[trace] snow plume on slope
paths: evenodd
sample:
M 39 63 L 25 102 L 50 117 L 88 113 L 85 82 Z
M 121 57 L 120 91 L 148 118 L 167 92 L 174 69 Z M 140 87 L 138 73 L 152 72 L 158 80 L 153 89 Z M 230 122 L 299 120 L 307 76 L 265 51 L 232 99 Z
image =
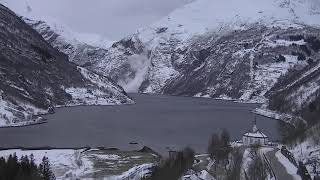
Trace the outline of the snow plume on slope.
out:
M 146 75 L 147 75 L 150 64 L 150 60 L 148 59 L 146 55 L 142 54 L 143 55 L 133 55 L 129 57 L 128 58 L 128 63 L 134 74 L 134 77 L 128 77 L 124 80 L 120 81 L 119 83 L 124 89 L 127 92 L 137 93 L 138 92 L 140 87 L 145 79 Z

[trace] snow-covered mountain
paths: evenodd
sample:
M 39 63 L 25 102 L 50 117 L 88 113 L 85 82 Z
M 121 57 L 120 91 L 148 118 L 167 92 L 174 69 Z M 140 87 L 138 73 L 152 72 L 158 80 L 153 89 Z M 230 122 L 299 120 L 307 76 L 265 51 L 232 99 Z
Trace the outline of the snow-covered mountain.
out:
M 318 97 L 319 89 L 318 74 L 320 30 L 320 0 L 196 0 L 176 10 L 161 20 L 115 43 L 109 48 L 105 49 L 100 47 L 88 46 L 86 42 L 75 45 L 67 40 L 70 36 L 46 22 L 25 20 L 55 47 L 69 55 L 71 61 L 102 74 L 109 76 L 130 92 L 159 93 L 178 95 L 235 99 L 247 101 L 270 102 L 269 108 L 288 113 L 299 113 Z M 295 108 L 278 107 L 276 102 L 282 102 L 295 106 Z M 297 96 L 302 97 L 296 102 Z
M 72 62 L 77 62 L 80 66 L 86 65 L 92 63 L 96 59 L 101 57 L 105 53 L 105 49 L 109 48 L 114 42 L 100 35 L 96 34 L 91 34 L 79 33 L 73 30 L 59 20 L 53 17 L 50 17 L 33 12 L 33 5 L 37 2 L 32 2 L 32 3 L 27 0 L 21 0 L 21 3 L 17 3 L 17 1 L 0 0 L 0 4 L 1 3 L 10 8 L 16 13 L 23 18 L 26 23 L 27 23 L 39 32 L 43 37 L 46 40 L 54 47 L 58 49 L 62 52 L 69 55 L 69 60 Z
M 229 0 L 225 1 L 217 0 L 197 0 L 173 12 L 168 16 L 148 27 L 139 30 L 134 34 L 116 43 L 109 49 L 105 57 L 93 64 L 90 68 L 104 74 L 108 74 L 126 89 L 130 91 L 137 91 L 149 93 L 160 93 L 180 95 L 230 98 L 246 100 L 263 100 L 266 92 L 270 90 L 280 77 L 296 66 L 303 68 L 309 65 L 306 60 L 310 58 L 317 62 L 318 54 L 316 47 L 311 53 L 303 51 L 312 47 L 313 42 L 317 43 L 319 39 L 318 25 L 320 25 L 320 6 L 318 1 L 300 0 L 262 0 L 258 1 L 252 0 Z M 305 57 L 305 61 L 299 60 L 302 53 Z
M 98 35 L 92 34 L 83 34 L 77 33 L 73 31 L 65 25 L 56 21 L 47 20 L 45 21 L 32 20 L 27 18 L 23 18 L 25 22 L 40 33 L 44 39 L 48 42 L 55 48 L 68 55 L 70 61 L 82 66 L 87 66 L 104 57 L 106 53 L 106 49 L 112 46 L 113 41 L 106 40 Z
M 147 93 L 159 93 L 175 95 L 235 99 L 247 101 L 270 102 L 269 109 L 297 115 L 302 115 L 304 111 L 309 111 L 309 104 L 318 102 L 320 91 L 319 85 L 320 71 L 319 67 L 320 59 L 320 2 L 316 0 L 218 0 L 197 0 L 173 12 L 168 16 L 146 28 L 139 30 L 134 34 L 125 38 L 114 44 L 101 60 L 97 60 L 89 68 L 103 74 L 108 74 L 128 91 L 137 91 Z
M 56 50 L 48 43 L 34 30 L 13 12 L 0 4 L 0 60 L 0 122 L 0 126 L 17 125 L 24 125 L 38 120 L 35 115 L 51 112 L 58 106 L 89 105 L 109 105 L 134 103 L 125 93 L 122 88 L 114 83 L 108 78 L 94 73 L 78 66 L 68 61 L 68 56 Z

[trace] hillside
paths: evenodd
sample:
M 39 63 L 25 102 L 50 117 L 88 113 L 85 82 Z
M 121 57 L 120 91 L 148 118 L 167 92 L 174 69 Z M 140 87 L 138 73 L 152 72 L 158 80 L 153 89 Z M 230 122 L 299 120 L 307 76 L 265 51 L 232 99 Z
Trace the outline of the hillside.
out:
M 90 68 L 104 74 L 108 74 L 128 91 L 137 91 L 147 93 L 158 93 L 187 96 L 209 97 L 260 102 L 267 102 L 271 99 L 277 99 L 282 98 L 289 105 L 278 108 L 272 102 L 269 108 L 288 113 L 297 113 L 314 100 L 318 91 L 319 66 L 320 22 L 320 6 L 318 1 L 278 0 L 257 2 L 252 0 L 236 1 L 203 0 L 191 3 L 173 12 L 167 17 L 149 27 L 139 30 L 134 34 L 121 40 L 113 45 L 101 60 L 97 60 Z M 305 96 L 300 101 L 292 102 L 298 96 Z M 290 104 L 295 104 L 296 108 L 290 109 Z M 288 84 L 292 81 L 296 83 Z
M 121 87 L 113 83 L 113 81 L 103 76 L 95 74 L 83 68 L 78 67 L 68 61 L 68 56 L 56 50 L 49 44 L 34 30 L 29 26 L 13 12 L 0 4 L 0 17 L 1 21 L 0 32 L 0 75 L 1 79 L 0 84 L 0 126 L 23 125 L 39 120 L 35 115 L 42 114 L 54 111 L 54 107 L 61 106 L 86 105 L 100 105 L 123 104 L 132 103 L 132 101 L 125 93 Z
M 301 115 L 303 111 L 308 111 L 308 105 L 316 100 L 319 95 L 319 51 L 320 37 L 319 33 L 320 17 L 320 3 L 315 0 L 265 0 L 261 1 L 247 0 L 238 1 L 234 0 L 223 1 L 219 0 L 197 0 L 176 10 L 161 20 L 115 43 L 109 48 L 96 47 L 83 43 L 75 45 L 66 40 L 69 36 L 45 22 L 39 21 L 25 20 L 36 29 L 50 44 L 69 55 L 71 61 L 101 74 L 109 76 L 129 92 L 158 93 L 174 95 L 219 98 L 268 103 L 270 99 L 269 109 L 291 114 Z M 294 101 L 299 97 L 300 101 Z

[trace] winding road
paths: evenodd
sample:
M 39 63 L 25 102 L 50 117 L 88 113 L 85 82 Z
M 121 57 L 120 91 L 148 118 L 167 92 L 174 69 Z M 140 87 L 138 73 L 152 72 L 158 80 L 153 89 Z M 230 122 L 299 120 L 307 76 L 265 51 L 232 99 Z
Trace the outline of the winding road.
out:
M 266 153 L 266 155 L 271 164 L 272 168 L 273 169 L 276 176 L 277 180 L 296 180 L 293 176 L 288 173 L 284 165 L 278 160 L 276 156 L 276 152 L 279 150 L 277 149 Z

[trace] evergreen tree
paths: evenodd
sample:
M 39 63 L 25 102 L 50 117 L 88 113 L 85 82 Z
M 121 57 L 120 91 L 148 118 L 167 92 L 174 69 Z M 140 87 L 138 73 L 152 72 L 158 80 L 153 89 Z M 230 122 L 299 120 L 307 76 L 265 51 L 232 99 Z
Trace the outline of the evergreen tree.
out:
M 41 175 L 44 180 L 54 180 L 56 179 L 54 174 L 51 169 L 51 164 L 50 166 L 49 159 L 47 157 L 43 157 L 42 162 L 39 166 L 39 170 Z
M 6 161 L 6 159 L 2 157 L 0 157 L 0 180 L 40 180 L 44 179 L 40 177 L 40 174 L 36 165 L 35 164 L 31 165 L 31 160 L 27 157 L 29 156 L 22 156 L 18 162 L 18 158 L 15 154 L 13 155 L 9 155 L 9 156 Z

